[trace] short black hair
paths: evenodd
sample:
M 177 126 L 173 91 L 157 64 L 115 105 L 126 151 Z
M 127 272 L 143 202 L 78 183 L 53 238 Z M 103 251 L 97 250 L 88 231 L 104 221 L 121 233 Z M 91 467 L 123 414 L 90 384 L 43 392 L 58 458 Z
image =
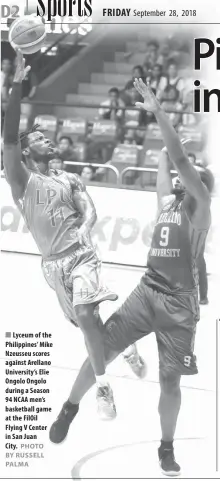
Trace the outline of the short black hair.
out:
M 59 142 L 62 140 L 68 140 L 69 144 L 72 146 L 73 145 L 73 141 L 71 137 L 64 135 L 65 136 L 61 136 L 58 141 Z
M 28 135 L 37 131 L 44 133 L 39 129 L 40 125 L 38 124 L 34 124 L 31 128 L 25 131 L 23 131 L 19 134 L 19 138 L 21 145 L 21 149 L 23 150 L 28 147 Z
M 91 164 L 87 165 L 84 165 L 82 168 L 82 172 L 84 168 L 90 168 L 94 174 L 96 170 L 96 168 Z
M 164 89 L 164 93 L 165 95 L 170 93 L 171 92 L 175 92 L 175 98 L 172 100 L 177 101 L 179 97 L 179 92 L 175 85 L 170 85 L 170 84 Z M 166 100 L 166 98 L 163 98 L 163 100 Z
M 168 64 L 168 68 L 171 66 L 175 66 L 177 69 L 177 64 L 175 60 L 171 60 Z
M 155 68 L 156 67 L 160 69 L 161 73 L 162 71 L 162 65 L 158 63 L 154 63 L 156 64 L 152 67 Z
M 151 39 L 153 40 L 149 40 L 147 43 L 147 45 L 148 47 L 152 45 L 153 46 L 155 46 L 158 50 L 159 46 L 159 43 L 155 40 Z
M 108 93 L 110 94 L 111 93 L 116 93 L 118 96 L 119 94 L 120 93 L 118 88 L 117 87 L 113 87 L 111 88 L 110 88 Z
M 133 72 L 135 69 L 139 69 L 142 73 L 143 74 L 144 72 L 143 67 L 141 65 L 137 65 L 133 67 Z

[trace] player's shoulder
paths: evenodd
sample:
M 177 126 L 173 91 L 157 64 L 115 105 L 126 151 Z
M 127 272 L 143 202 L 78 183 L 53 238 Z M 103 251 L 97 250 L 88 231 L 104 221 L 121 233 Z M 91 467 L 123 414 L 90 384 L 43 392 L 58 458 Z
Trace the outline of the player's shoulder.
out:
M 66 175 L 71 185 L 73 191 L 84 192 L 85 192 L 86 188 L 84 183 L 79 175 L 74 173 L 69 173 L 69 171 Z
M 82 180 L 80 176 L 77 174 L 68 172 L 61 170 L 56 169 L 56 170 L 50 171 L 56 176 L 61 177 L 63 181 L 68 181 L 70 184 L 73 192 L 84 192 L 86 189 L 85 185 Z
M 168 210 L 171 205 L 174 201 L 175 200 L 175 196 L 174 194 L 171 194 L 163 196 L 160 198 L 159 207 L 162 210 L 166 209 Z

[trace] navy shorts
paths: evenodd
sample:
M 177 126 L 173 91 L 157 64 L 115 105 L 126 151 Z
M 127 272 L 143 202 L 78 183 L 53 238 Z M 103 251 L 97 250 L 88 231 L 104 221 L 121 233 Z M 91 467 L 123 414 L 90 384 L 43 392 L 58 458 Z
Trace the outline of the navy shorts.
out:
M 140 283 L 134 290 L 121 307 L 111 317 L 105 325 L 105 340 L 106 358 L 115 358 L 114 354 L 118 354 L 126 349 L 130 345 L 134 343 L 150 333 L 154 332 L 156 336 L 158 346 L 160 373 L 166 373 L 175 372 L 181 375 L 191 375 L 197 373 L 196 358 L 194 354 L 194 342 L 197 322 L 199 319 L 199 309 L 197 295 L 191 294 L 185 294 L 171 295 L 156 291 L 147 285 L 142 279 Z

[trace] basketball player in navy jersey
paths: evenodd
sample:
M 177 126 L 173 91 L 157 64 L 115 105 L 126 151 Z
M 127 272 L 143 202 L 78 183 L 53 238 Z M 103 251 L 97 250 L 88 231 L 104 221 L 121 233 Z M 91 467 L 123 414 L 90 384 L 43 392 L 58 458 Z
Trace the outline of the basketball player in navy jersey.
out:
M 19 137 L 19 130 L 22 82 L 31 67 L 25 67 L 25 60 L 18 50 L 16 71 L 5 117 L 3 159 L 6 178 L 10 185 L 14 201 L 22 215 L 37 245 L 42 256 L 42 264 L 43 272 L 48 283 L 55 291 L 64 314 L 71 322 L 80 328 L 84 336 L 85 343 L 96 378 L 98 411 L 101 417 L 113 419 L 116 413 L 112 390 L 106 377 L 103 338 L 103 326 L 98 311 L 98 304 L 105 300 L 114 300 L 118 297 L 102 284 L 100 274 L 101 263 L 91 241 L 91 230 L 96 220 L 96 213 L 94 205 L 86 190 L 80 178 L 76 175 L 50 169 L 49 164 L 56 154 L 53 144 L 40 132 L 34 129 Z M 145 368 L 143 360 L 138 354 L 135 346 L 131 346 L 129 353 L 125 353 L 125 358 L 136 373 L 141 377 Z
M 165 475 L 171 476 L 180 475 L 180 465 L 175 461 L 173 443 L 177 420 L 181 402 L 180 380 L 182 375 L 192 375 L 197 373 L 196 359 L 193 352 L 196 327 L 199 315 L 196 274 L 196 261 L 203 247 L 210 224 L 210 198 L 207 188 L 202 182 L 198 173 L 191 164 L 177 134 L 165 113 L 161 108 L 151 89 L 140 80 L 136 79 L 134 85 L 145 101 L 136 105 L 154 114 L 160 128 L 166 148 L 160 154 L 157 182 L 158 213 L 148 258 L 147 269 L 139 284 L 120 308 L 110 318 L 104 326 L 104 339 L 106 364 L 110 362 L 129 345 L 152 332 L 156 335 L 159 354 L 159 376 L 161 393 L 159 403 L 159 411 L 162 435 L 161 442 L 158 452 L 161 469 Z M 88 358 L 80 370 L 68 399 L 50 430 L 50 440 L 55 443 L 61 442 L 66 436 L 71 422 L 75 416 L 76 408 L 87 391 L 94 384 L 95 378 Z M 177 170 L 179 177 L 173 189 L 170 171 L 173 167 Z M 142 207 L 146 210 L 150 207 L 146 204 Z

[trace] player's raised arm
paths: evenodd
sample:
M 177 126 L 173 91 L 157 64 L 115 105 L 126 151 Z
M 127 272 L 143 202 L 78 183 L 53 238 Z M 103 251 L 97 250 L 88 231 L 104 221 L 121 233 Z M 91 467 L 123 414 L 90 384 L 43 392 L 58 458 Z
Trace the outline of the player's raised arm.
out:
M 97 219 L 96 209 L 92 200 L 88 193 L 84 184 L 78 175 L 74 174 L 70 178 L 73 195 L 73 199 L 76 206 L 82 217 L 83 221 L 81 226 L 78 231 L 79 239 L 79 243 L 88 243 L 89 234 Z
M 188 157 L 180 140 L 168 117 L 160 105 L 149 86 L 146 86 L 141 79 L 136 79 L 134 83 L 136 89 L 142 96 L 144 100 L 144 103 L 137 103 L 138 106 L 148 111 L 151 111 L 155 116 L 160 127 L 164 142 L 166 146 L 168 153 L 170 159 L 179 174 L 180 179 L 184 186 L 191 196 L 195 198 L 201 206 L 209 205 L 210 201 L 209 194 L 202 182 L 199 175 L 194 167 L 189 163 Z
M 25 67 L 25 61 L 21 52 L 17 51 L 17 65 L 12 88 L 5 116 L 4 127 L 4 137 L 3 160 L 6 177 L 11 187 L 13 197 L 15 201 L 22 197 L 26 187 L 30 174 L 22 162 L 22 154 L 19 136 L 20 110 L 21 110 L 21 100 L 22 82 L 30 68 L 31 67 Z
M 170 171 L 171 169 L 171 165 L 168 154 L 166 149 L 162 149 L 162 150 L 159 155 L 158 162 L 157 186 L 157 192 L 158 202 L 159 206 L 162 206 L 162 202 L 165 197 L 170 195 L 172 190 L 172 179 Z

